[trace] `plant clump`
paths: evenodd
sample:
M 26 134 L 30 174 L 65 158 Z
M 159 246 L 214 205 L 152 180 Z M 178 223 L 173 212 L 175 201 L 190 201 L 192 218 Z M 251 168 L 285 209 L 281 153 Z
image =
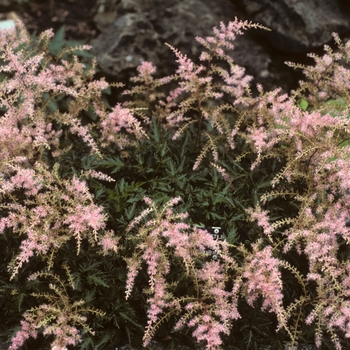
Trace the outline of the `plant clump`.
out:
M 0 134 L 0 239 L 2 243 L 0 274 L 1 336 L 5 339 L 10 332 L 11 350 L 20 349 L 24 344 L 37 349 L 100 349 L 130 344 L 148 346 L 155 337 L 171 348 L 181 343 L 196 347 L 198 343 L 208 349 L 253 349 L 273 343 L 281 349 L 287 340 L 294 350 L 300 341 L 316 344 L 317 348 L 342 349 L 350 335 L 350 224 L 350 170 L 348 62 L 350 46 L 334 34 L 338 50 L 325 47 L 324 57 L 313 55 L 315 66 L 288 65 L 303 69 L 306 78 L 297 90 L 288 94 L 278 89 L 267 92 L 258 84 L 256 91 L 250 85 L 251 79 L 230 55 L 236 38 L 249 28 L 267 30 L 261 25 L 237 19 L 214 28 L 212 36 L 196 39 L 205 47 L 196 62 L 168 44 L 179 67 L 172 76 L 156 78 L 156 68 L 149 62 L 141 62 L 128 88 L 94 78 L 96 62 L 88 57 L 85 46 L 71 47 L 62 38 L 63 32 L 46 31 L 37 38 L 29 38 L 20 22 L 16 30 L 1 31 Z M 224 230 L 223 240 L 210 233 L 211 226 Z M 110 94 L 118 88 L 119 101 L 111 106 Z

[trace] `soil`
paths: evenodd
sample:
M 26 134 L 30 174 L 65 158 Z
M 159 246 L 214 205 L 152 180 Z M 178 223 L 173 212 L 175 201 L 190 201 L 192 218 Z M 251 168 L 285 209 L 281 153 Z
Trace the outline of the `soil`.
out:
M 29 0 L 29 2 L 22 5 L 14 5 L 9 8 L 7 7 L 0 9 L 0 12 L 4 12 L 15 11 L 23 21 L 27 29 L 31 33 L 35 32 L 38 34 L 47 29 L 53 28 L 55 33 L 62 25 L 65 25 L 66 35 L 66 39 L 83 41 L 85 43 L 94 38 L 100 33 L 93 23 L 94 10 L 97 0 Z
M 75 40 L 88 45 L 91 41 L 99 36 L 100 32 L 93 20 L 98 8 L 97 0 L 28 0 L 20 5 L 18 4 L 19 0 L 12 0 L 13 5 L 9 7 L 0 7 L 0 13 L 6 13 L 13 11 L 21 18 L 29 32 L 39 34 L 45 30 L 52 28 L 55 33 L 64 25 L 66 38 L 68 40 Z M 287 58 L 285 54 L 278 52 L 273 52 L 274 62 L 274 68 L 273 70 L 275 78 L 271 82 L 267 81 L 264 85 L 267 90 L 280 86 L 286 91 L 293 89 L 298 85 L 298 81 L 302 78 L 301 72 L 296 71 L 291 75 L 291 69 L 284 64 L 285 60 L 304 63 L 303 59 L 305 55 L 289 55 Z M 114 77 L 112 81 L 123 81 L 124 77 Z M 106 73 L 107 81 L 108 77 Z

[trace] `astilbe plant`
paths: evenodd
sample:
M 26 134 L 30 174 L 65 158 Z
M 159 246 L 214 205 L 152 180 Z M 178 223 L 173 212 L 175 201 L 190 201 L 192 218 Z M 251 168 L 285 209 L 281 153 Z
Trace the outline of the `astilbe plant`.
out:
M 227 26 L 223 24 L 214 30 L 215 37 L 197 38 L 210 51 L 201 54 L 200 59 L 208 65 L 197 65 L 184 55 L 173 48 L 179 67 L 176 75 L 156 81 L 149 76 L 156 71 L 146 62 L 139 67 L 140 78 L 134 80 L 145 83 L 144 90 L 139 86 L 124 93 L 144 95 L 147 101 L 143 106 L 146 110 L 157 97 L 156 88 L 172 80 L 179 81 L 178 86 L 164 98 L 159 100 L 158 105 L 151 113 L 161 122 L 164 129 L 171 128 L 175 129 L 174 140 L 181 136 L 193 124 L 196 143 L 202 150 L 193 166 L 194 170 L 204 163 L 206 153 L 211 150 L 214 167 L 234 186 L 234 174 L 229 174 L 229 162 L 242 162 L 249 158 L 251 172 L 260 167 L 275 167 L 265 193 L 254 202 L 255 208 L 246 208 L 247 220 L 256 221 L 261 228 L 259 243 L 253 243 L 251 252 L 239 245 L 234 248 L 243 252 L 243 262 L 238 273 L 231 277 L 231 282 L 241 280 L 242 294 L 252 306 L 257 294 L 249 297 L 250 290 L 258 291 L 263 299 L 262 307 L 276 314 L 279 328 L 286 330 L 294 346 L 307 325 L 315 324 L 315 341 L 317 346 L 321 347 L 323 332 L 328 332 L 336 348 L 340 348 L 339 331 L 349 338 L 349 285 L 349 266 L 347 253 L 349 241 L 349 229 L 346 223 L 349 218 L 349 133 L 348 108 L 333 110 L 330 114 L 318 99 L 343 98 L 343 105 L 347 106 L 347 67 L 339 61 L 348 57 L 349 45 L 342 45 L 339 38 L 335 35 L 340 52 L 334 53 L 326 46 L 327 54 L 321 58 L 314 55 L 316 67 L 303 67 L 309 80 L 294 95 L 289 96 L 278 89 L 266 93 L 258 84 L 258 97 L 253 97 L 248 88 L 249 77 L 245 76 L 242 68 L 236 66 L 223 49 L 232 47 L 230 43 L 241 30 L 253 25 L 235 20 Z M 295 282 L 294 297 L 283 301 L 282 269 L 288 270 L 295 278 Z M 204 339 L 205 320 L 194 318 L 189 325 L 198 327 L 194 334 L 198 340 Z M 250 147 L 245 153 L 239 154 L 237 147 L 242 141 Z M 213 63 L 213 59 L 223 59 L 227 62 L 228 72 L 222 65 Z M 256 265 L 252 271 L 246 265 L 248 261 L 263 265 L 263 271 Z M 150 299 L 150 309 L 160 311 L 155 299 Z M 153 249 L 151 241 L 144 239 L 144 250 Z M 305 261 L 304 266 L 297 263 L 298 255 Z M 267 269 L 274 276 L 264 280 Z M 207 347 L 214 348 L 220 343 L 212 344 L 208 340 Z M 142 107 L 140 98 L 134 106 Z M 343 77 L 338 85 L 337 76 Z M 222 103 L 228 99 L 232 98 L 230 103 Z M 301 95 L 303 104 L 298 105 Z M 133 274 L 136 267 L 132 264 Z
M 144 261 L 147 266 L 147 271 L 149 278 L 149 287 L 147 291 L 149 295 L 148 323 L 144 337 L 144 347 L 148 344 L 159 324 L 164 318 L 159 316 L 166 311 L 166 318 L 173 313 L 184 313 L 175 328 L 180 328 L 185 325 L 195 328 L 193 335 L 198 341 L 206 340 L 208 348 L 214 348 L 222 343 L 220 333 L 229 333 L 230 323 L 235 319 L 240 317 L 236 307 L 237 295 L 225 291 L 226 271 L 234 262 L 228 253 L 228 246 L 223 242 L 218 242 L 206 231 L 191 226 L 183 222 L 187 215 L 174 213 L 172 208 L 181 198 L 176 198 L 167 203 L 162 208 L 158 208 L 149 198 L 144 198 L 149 207 L 127 227 L 127 232 L 132 230 L 139 222 L 151 213 L 153 217 L 138 229 L 136 234 L 131 234 L 128 238 L 137 241 L 132 257 L 127 260 L 128 269 L 126 297 L 130 295 L 137 273 Z M 169 281 L 167 277 L 177 259 L 183 265 L 189 287 L 193 294 L 176 296 L 176 280 Z M 208 251 L 217 256 L 217 260 L 208 261 L 203 264 L 199 262 L 209 255 Z
M 50 39 L 53 35 L 52 30 L 42 33 L 36 45 L 30 39 L 22 25 L 18 23 L 18 30 L 1 31 L 1 64 L 0 71 L 6 75 L 1 83 L 0 102 L 4 112 L 0 120 L 1 148 L 0 157 L 1 235 L 10 233 L 15 237 L 21 237 L 19 252 L 15 253 L 9 266 L 10 278 L 14 279 L 25 264 L 43 266 L 40 261 L 45 262 L 48 272 L 52 268 L 56 254 L 68 241 L 75 240 L 78 254 L 83 240 L 88 240 L 92 245 L 99 244 L 105 253 L 109 250 L 117 251 L 117 241 L 110 231 L 105 230 L 106 220 L 102 207 L 95 204 L 85 181 L 79 178 L 80 174 L 65 179 L 60 176 L 58 158 L 68 150 L 65 146 L 70 135 L 78 135 L 92 152 L 99 155 L 99 151 L 88 128 L 82 124 L 80 116 L 91 101 L 100 99 L 102 91 L 108 85 L 102 80 L 92 80 L 93 68 L 89 70 L 74 57 L 69 61 L 56 57 L 52 59 L 46 50 Z M 66 344 L 76 344 L 80 338 L 76 326 L 84 324 L 83 318 L 79 321 L 79 308 L 74 304 L 68 308 L 68 295 L 59 294 L 67 305 L 65 312 L 66 321 L 73 320 L 72 328 L 63 326 L 62 315 L 50 315 L 51 311 L 59 308 L 55 298 L 49 298 L 48 308 L 36 307 L 25 313 L 21 331 L 13 340 L 11 349 L 17 349 L 25 339 L 42 331 L 56 336 L 51 348 L 66 348 Z M 63 97 L 66 101 L 66 107 L 57 108 L 49 107 Z M 110 177 L 91 171 L 84 176 L 94 176 L 109 181 Z M 58 280 L 52 273 L 46 275 Z
M 76 327 L 90 329 L 84 315 L 92 311 L 102 316 L 101 312 L 87 306 L 75 295 L 72 301 L 62 279 L 60 267 L 72 259 L 68 254 L 70 242 L 75 242 L 76 254 L 88 247 L 100 246 L 103 253 L 113 252 L 115 262 L 125 269 L 126 299 L 132 304 L 134 298 L 145 299 L 146 321 L 143 341 L 146 346 L 167 320 L 176 331 L 185 333 L 190 327 L 194 339 L 210 349 L 220 349 L 228 338 L 233 348 L 238 337 L 230 331 L 245 318 L 248 307 L 257 309 L 274 320 L 276 330 L 292 342 L 292 347 L 311 330 L 317 347 L 321 347 L 328 332 L 336 348 L 341 349 L 341 337 L 349 338 L 349 272 L 349 170 L 348 71 L 341 59 L 347 61 L 350 47 L 334 35 L 340 49 L 335 54 L 327 46 L 325 57 L 314 56 L 317 66 L 304 68 L 307 79 L 291 97 L 278 89 L 266 93 L 259 84 L 255 96 L 249 89 L 251 78 L 231 59 L 232 43 L 247 28 L 264 28 L 260 25 L 236 20 L 214 28 L 214 36 L 196 39 L 206 48 L 196 63 L 169 44 L 179 66 L 175 75 L 155 79 L 156 69 L 150 62 L 143 62 L 132 80 L 136 85 L 123 92 L 123 101 L 110 109 L 101 96 L 108 86 L 105 80 L 93 80 L 94 66 L 89 70 L 74 56 L 69 60 L 46 54 L 52 32 L 44 32 L 35 46 L 21 26 L 19 31 L 2 32 L 1 70 L 4 74 L 0 95 L 3 114 L 0 120 L 1 230 L 3 237 L 16 237 L 17 249 L 9 265 L 9 277 L 15 280 L 29 265 L 29 276 L 54 280 L 48 289 L 33 295 L 48 300 L 44 307 L 35 306 L 23 313 L 22 328 L 13 339 L 12 349 L 18 348 L 28 338 L 40 333 L 55 335 L 50 348 L 66 348 L 82 340 Z M 207 223 L 214 218 L 224 219 L 231 229 L 226 242 L 216 240 L 206 231 L 197 227 L 202 209 L 210 202 L 223 213 L 202 212 Z M 68 272 L 69 283 L 75 286 L 73 279 L 81 280 L 81 274 Z M 96 274 L 95 282 L 115 289 L 115 282 L 106 283 Z M 143 197 L 149 207 L 141 212 L 139 197 Z M 65 318 L 59 313 L 63 305 Z M 179 192 L 185 205 L 181 207 Z M 64 324 L 64 333 L 58 330 Z
M 147 216 L 152 215 L 151 219 L 147 221 L 134 233 L 128 238 L 137 242 L 135 250 L 131 258 L 127 258 L 128 272 L 126 297 L 129 297 L 137 274 L 145 261 L 149 278 L 149 287 L 146 293 L 149 295 L 148 323 L 144 337 L 144 346 L 148 344 L 159 324 L 175 313 L 179 318 L 175 325 L 175 331 L 187 326 L 193 329 L 193 337 L 199 342 L 204 342 L 207 349 L 215 349 L 222 345 L 222 334 L 229 334 L 232 322 L 241 317 L 238 308 L 238 300 L 243 294 L 250 305 L 254 305 L 254 301 L 262 295 L 264 301 L 261 309 L 276 313 L 278 320 L 278 328 L 284 328 L 288 331 L 287 323 L 288 315 L 283 306 L 283 285 L 279 269 L 281 264 L 273 255 L 271 245 L 263 248 L 261 241 L 255 243 L 251 253 L 241 248 L 245 261 L 241 266 L 231 255 L 229 251 L 229 245 L 224 241 L 219 241 L 206 231 L 182 222 L 188 215 L 184 213 L 174 213 L 172 208 L 181 198 L 176 198 L 165 204 L 162 208 L 158 208 L 149 198 L 144 198 L 149 207 L 145 209 L 139 217 L 135 218 L 127 229 L 128 232 L 140 224 Z M 183 271 L 178 273 L 186 275 L 187 291 L 178 295 L 176 279 L 170 273 L 179 262 L 183 267 Z
M 67 266 L 61 266 L 67 274 L 68 282 L 64 281 L 58 276 L 48 272 L 39 272 L 30 276 L 30 280 L 36 280 L 40 277 L 47 278 L 53 282 L 49 284 L 49 289 L 55 293 L 33 293 L 33 296 L 47 300 L 47 303 L 41 304 L 40 306 L 34 307 L 26 311 L 23 316 L 24 320 L 21 321 L 21 329 L 12 340 L 9 350 L 18 349 L 30 337 L 36 338 L 38 335 L 38 331 L 42 331 L 44 335 L 53 335 L 54 339 L 51 344 L 51 348 L 57 350 L 66 349 L 70 345 L 74 346 L 81 342 L 81 337 L 77 327 L 81 327 L 86 330 L 89 334 L 93 335 L 95 333 L 89 327 L 86 322 L 87 318 L 84 314 L 92 313 L 98 316 L 103 316 L 103 312 L 89 308 L 84 307 L 84 300 L 72 302 L 66 288 L 69 287 L 75 290 L 75 285 L 73 279 Z
M 95 206 L 85 182 L 76 177 L 65 180 L 59 178 L 57 163 L 49 168 L 45 160 L 52 156 L 51 165 L 61 153 L 60 137 L 64 131 L 62 127 L 67 126 L 66 132 L 80 136 L 93 153 L 100 153 L 87 127 L 83 125 L 78 117 L 80 112 L 88 107 L 87 101 L 99 98 L 103 89 L 108 85 L 103 81 L 90 81 L 92 72 L 84 71 L 85 67 L 74 58 L 72 62 L 65 61 L 54 63 L 44 62 L 44 54 L 34 54 L 29 51 L 31 42 L 23 28 L 22 30 L 7 33 L 3 43 L 4 51 L 2 55 L 3 64 L 0 70 L 10 75 L 2 83 L 1 104 L 6 109 L 1 119 L 1 191 L 3 212 L 8 214 L 2 217 L 1 229 L 12 228 L 28 236 L 28 241 L 23 241 L 22 257 L 16 257 L 17 262 L 14 274 L 23 262 L 27 262 L 32 253 L 46 254 L 53 249 L 58 249 L 69 237 L 64 238 L 64 233 L 68 232 L 76 239 L 79 249 L 81 240 L 91 233 L 91 241 L 99 241 L 98 231 L 104 229 L 105 218 L 100 207 Z M 62 93 L 69 100 L 68 111 L 55 110 L 52 114 L 46 109 L 47 105 L 43 100 L 43 92 L 49 92 L 53 100 Z M 48 31 L 41 35 L 40 42 L 47 41 L 53 34 Z M 90 171 L 90 175 L 109 181 L 110 177 Z M 57 132 L 53 127 L 54 123 L 62 126 Z M 29 45 L 25 51 L 20 45 Z M 17 37 L 12 44 L 13 36 Z
M 308 313 L 304 315 L 306 324 L 316 323 L 316 345 L 320 347 L 322 342 L 322 334 L 325 330 L 330 333 L 336 348 L 342 348 L 337 335 L 339 329 L 349 338 L 347 313 L 349 300 L 348 272 L 349 268 L 348 258 L 341 255 L 340 247 L 346 251 L 349 243 L 349 229 L 346 224 L 349 217 L 349 148 L 342 143 L 349 137 L 349 125 L 346 111 L 333 116 L 315 108 L 308 110 L 303 110 L 297 106 L 294 100 L 276 90 L 267 94 L 262 93 L 252 107 L 252 113 L 257 116 L 257 123 L 248 130 L 247 137 L 258 157 L 251 167 L 258 166 L 265 157 L 286 160 L 283 169 L 277 173 L 271 183 L 272 190 L 261 197 L 261 205 L 269 208 L 277 197 L 296 199 L 299 209 L 296 215 L 287 215 L 278 221 L 269 219 L 273 214 L 258 208 L 252 212 L 252 218 L 256 219 L 273 247 L 280 247 L 280 259 L 287 259 L 293 250 L 299 255 L 306 258 L 307 268 L 300 267 L 308 293 L 297 299 L 291 309 L 307 307 Z M 324 90 L 320 89 L 318 93 L 332 94 L 333 86 L 327 87 L 325 76 Z M 309 91 L 304 98 L 313 101 L 313 91 Z M 294 324 L 295 330 L 302 325 Z M 316 74 L 309 77 L 321 78 Z

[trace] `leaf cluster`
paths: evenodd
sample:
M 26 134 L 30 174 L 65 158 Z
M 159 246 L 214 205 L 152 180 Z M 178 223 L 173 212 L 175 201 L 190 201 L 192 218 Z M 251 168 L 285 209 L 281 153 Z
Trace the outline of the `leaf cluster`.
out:
M 48 32 L 29 39 L 24 31 L 1 36 L 5 44 L 1 58 L 2 113 L 0 127 L 5 131 L 8 122 L 15 134 L 1 141 L 0 164 L 0 215 L 1 233 L 0 272 L 1 338 L 10 335 L 14 342 L 43 334 L 31 346 L 43 349 L 60 341 L 86 349 L 114 348 L 128 343 L 139 345 L 152 337 L 197 345 L 188 339 L 194 338 L 210 349 L 218 349 L 222 341 L 230 349 L 256 349 L 263 344 L 282 346 L 287 339 L 294 345 L 300 341 L 339 345 L 350 321 L 347 314 L 349 306 L 349 197 L 349 115 L 348 72 L 340 62 L 348 59 L 350 47 L 335 37 L 340 53 L 335 53 L 327 47 L 324 57 L 315 56 L 315 67 L 302 67 L 308 79 L 292 97 L 278 90 L 266 92 L 258 85 L 259 96 L 252 96 L 249 86 L 250 79 L 227 53 L 236 37 L 243 30 L 262 26 L 236 20 L 214 29 L 213 37 L 197 38 L 205 48 L 198 65 L 170 45 L 179 67 L 173 76 L 154 79 L 155 66 L 148 62 L 142 63 L 130 89 L 123 92 L 123 101 L 112 107 L 106 101 L 111 87 L 102 80 L 94 80 L 95 62 L 82 64 L 77 55 L 88 58 L 82 46 L 73 47 L 64 40 L 64 27 L 55 34 Z M 225 242 L 218 242 L 198 227 L 223 227 Z M 52 82 L 45 75 L 55 71 L 64 74 Z M 59 325 L 64 324 L 67 332 L 60 339 Z M 79 328 L 71 340 L 68 333 Z M 172 210 L 177 198 L 183 199 Z M 34 79 L 43 76 L 43 83 Z

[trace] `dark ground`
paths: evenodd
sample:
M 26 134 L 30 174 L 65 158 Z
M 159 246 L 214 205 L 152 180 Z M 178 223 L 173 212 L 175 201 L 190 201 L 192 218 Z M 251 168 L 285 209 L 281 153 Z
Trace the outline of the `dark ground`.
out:
M 47 29 L 53 28 L 55 34 L 58 29 L 65 25 L 65 35 L 67 40 L 76 40 L 86 44 L 91 42 L 91 40 L 96 38 L 100 33 L 93 20 L 93 18 L 97 11 L 97 0 L 30 0 L 26 3 L 21 5 L 16 5 L 17 2 L 13 0 L 14 4 L 10 7 L 0 7 L 0 13 L 4 12 L 14 11 L 21 18 L 29 32 L 38 34 Z M 283 63 L 287 60 L 303 63 L 306 63 L 302 61 L 305 55 L 294 56 L 287 59 L 286 54 L 279 52 L 273 52 L 275 70 L 277 70 L 276 81 L 270 82 L 273 87 L 281 86 L 287 91 L 297 86 L 298 80 L 302 78 L 302 74 L 289 68 Z M 267 90 L 271 90 L 268 83 L 264 85 Z M 118 77 L 116 81 L 123 81 L 124 77 Z M 163 0 L 167 2 L 172 0 Z
M 30 0 L 29 3 L 22 5 L 15 5 L 9 10 L 14 10 L 20 17 L 23 21 L 26 27 L 30 33 L 35 32 L 38 34 L 47 29 L 53 28 L 55 33 L 62 25 L 65 25 L 67 39 L 86 41 L 96 37 L 99 33 L 93 22 L 94 8 L 97 0 Z M 9 8 L 5 7 L 6 8 L 0 8 L 0 12 L 8 12 Z

